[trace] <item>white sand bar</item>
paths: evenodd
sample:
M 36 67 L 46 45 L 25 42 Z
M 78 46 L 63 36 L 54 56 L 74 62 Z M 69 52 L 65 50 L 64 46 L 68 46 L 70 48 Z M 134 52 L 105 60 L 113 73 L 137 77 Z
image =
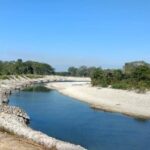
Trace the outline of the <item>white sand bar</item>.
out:
M 102 109 L 103 110 L 115 112 L 119 112 L 127 115 L 139 118 L 148 119 L 150 119 L 150 92 L 148 92 L 144 94 L 140 94 L 133 91 L 119 90 L 118 89 L 104 88 L 92 87 L 90 84 L 90 82 L 57 82 L 55 83 L 48 83 L 46 86 L 50 88 L 55 89 L 62 93 L 63 94 L 77 99 L 88 103 L 94 108 Z

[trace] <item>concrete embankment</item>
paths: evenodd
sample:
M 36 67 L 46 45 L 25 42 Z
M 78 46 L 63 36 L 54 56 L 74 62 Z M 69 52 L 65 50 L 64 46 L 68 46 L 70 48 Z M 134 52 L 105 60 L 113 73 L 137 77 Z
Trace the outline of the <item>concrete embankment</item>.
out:
M 72 81 L 72 78 L 67 78 L 56 76 L 45 76 L 44 78 L 34 79 L 30 79 L 26 77 L 21 77 L 17 78 L 13 77 L 11 78 L 13 79 L 0 81 L 0 128 L 2 131 L 6 131 L 7 132 L 12 133 L 20 137 L 22 137 L 32 141 L 48 149 L 57 150 L 85 150 L 85 148 L 81 147 L 82 146 L 72 144 L 67 142 L 64 142 L 48 136 L 45 134 L 44 134 L 41 132 L 36 131 L 30 128 L 26 125 L 28 119 L 29 120 L 30 119 L 28 115 L 21 109 L 17 107 L 9 106 L 7 106 L 8 101 L 9 99 L 9 95 L 16 90 L 20 90 L 26 87 L 36 83 L 46 83 L 55 81 Z M 79 81 L 82 79 L 77 79 L 75 80 Z

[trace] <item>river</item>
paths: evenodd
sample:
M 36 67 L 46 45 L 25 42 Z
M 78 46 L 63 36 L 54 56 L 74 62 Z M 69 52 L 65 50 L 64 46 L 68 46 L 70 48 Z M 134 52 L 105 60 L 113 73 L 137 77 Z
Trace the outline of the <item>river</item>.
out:
M 31 118 L 29 126 L 35 129 L 43 132 L 51 136 L 61 140 L 66 141 L 83 146 L 89 150 L 150 150 L 150 121 L 145 121 L 139 120 L 132 118 L 116 113 L 112 113 L 94 110 L 90 108 L 88 104 L 79 101 L 69 97 L 65 96 L 54 90 L 47 92 L 27 92 L 23 91 L 15 93 L 10 96 L 10 100 L 9 105 L 19 106 L 25 110 Z

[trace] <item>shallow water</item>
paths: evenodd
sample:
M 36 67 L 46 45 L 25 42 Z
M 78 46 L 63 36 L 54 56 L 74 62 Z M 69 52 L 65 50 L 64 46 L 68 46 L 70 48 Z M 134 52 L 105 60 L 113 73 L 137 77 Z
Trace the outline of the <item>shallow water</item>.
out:
M 75 144 L 79 144 L 85 147 L 90 150 L 150 150 L 150 121 L 139 121 L 120 114 L 104 112 L 100 111 L 96 111 L 92 109 L 86 104 L 69 97 L 65 96 L 53 90 L 49 92 L 24 92 L 22 91 L 18 93 L 11 95 L 10 100 L 10 105 L 18 106 L 24 109 L 28 113 L 31 118 L 30 126 L 35 129 L 43 132 L 49 135 L 62 140 L 71 142 Z

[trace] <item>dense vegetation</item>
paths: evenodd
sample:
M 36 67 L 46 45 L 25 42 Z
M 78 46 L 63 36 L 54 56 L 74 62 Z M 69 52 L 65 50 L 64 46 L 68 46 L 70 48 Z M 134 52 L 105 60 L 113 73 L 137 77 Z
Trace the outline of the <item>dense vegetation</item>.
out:
M 98 68 L 94 67 L 90 67 L 82 66 L 78 68 L 74 67 L 72 67 L 68 68 L 68 72 L 62 72 L 58 74 L 67 76 L 84 77 L 91 77 L 91 81 L 93 86 L 112 87 L 112 88 L 121 89 L 136 89 L 140 92 L 150 89 L 150 64 L 147 63 L 143 61 L 136 61 L 138 62 L 134 62 L 126 63 L 123 68 L 124 69 L 103 69 L 99 67 Z
M 20 59 L 16 60 L 18 61 L 0 61 L 0 74 L 2 77 L 6 75 L 13 75 L 30 74 L 45 75 L 49 75 L 54 73 L 54 69 L 49 65 L 44 63 L 41 63 L 33 61 L 28 61 L 24 62 Z
M 72 67 L 68 68 L 68 75 L 70 76 L 83 77 L 90 77 L 96 68 L 97 67 L 90 67 L 82 66 L 78 68 L 74 67 Z
M 140 91 L 145 91 L 146 89 L 150 89 L 150 66 L 148 63 L 142 62 L 133 62 L 131 63 L 126 63 L 123 69 L 122 70 L 118 69 L 106 69 L 96 68 L 94 71 L 91 76 L 93 86 L 99 86 L 106 87 L 111 86 L 112 88 L 123 89 L 137 89 Z
M 110 87 L 120 89 L 137 89 L 140 91 L 145 91 L 146 89 L 150 89 L 150 64 L 146 63 L 147 62 L 142 61 L 127 63 L 124 65 L 123 69 L 105 69 L 93 67 L 90 67 L 82 66 L 78 68 L 74 67 L 70 67 L 67 72 L 61 72 L 55 73 L 53 68 L 50 65 L 33 61 L 28 61 L 24 62 L 20 59 L 16 60 L 18 61 L 0 61 L 0 79 L 8 79 L 9 75 L 16 75 L 16 76 L 25 74 L 30 78 L 37 78 L 42 76 L 40 75 L 47 75 L 54 74 L 66 76 L 85 77 L 91 77 L 92 85 L 95 86 Z

